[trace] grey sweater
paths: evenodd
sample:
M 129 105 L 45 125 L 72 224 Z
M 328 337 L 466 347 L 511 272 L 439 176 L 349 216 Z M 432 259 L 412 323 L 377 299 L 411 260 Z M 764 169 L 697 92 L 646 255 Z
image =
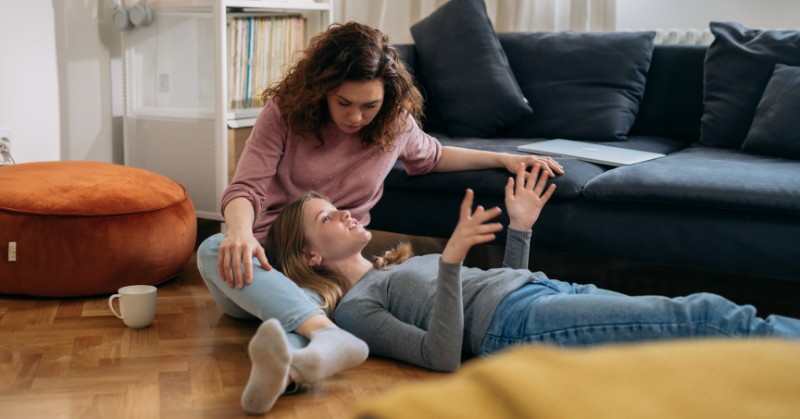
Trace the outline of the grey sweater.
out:
M 434 370 L 451 372 L 459 368 L 463 351 L 467 355 L 477 354 L 497 306 L 509 293 L 534 280 L 547 278 L 542 272 L 531 273 L 527 268 L 531 233 L 509 229 L 504 259 L 503 268 L 484 270 L 442 262 L 440 254 L 418 256 L 383 270 L 372 269 L 365 274 L 354 287 L 347 292 L 335 310 L 334 319 L 338 325 L 366 342 L 372 354 L 389 357 Z

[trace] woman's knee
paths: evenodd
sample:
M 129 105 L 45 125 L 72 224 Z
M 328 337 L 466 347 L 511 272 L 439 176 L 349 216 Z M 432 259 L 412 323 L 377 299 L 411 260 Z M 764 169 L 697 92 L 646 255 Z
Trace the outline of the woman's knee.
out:
M 217 233 L 205 239 L 200 245 L 197 250 L 198 260 L 211 258 L 216 259 L 219 251 L 219 247 L 221 242 L 224 237 L 224 233 Z
M 198 248 L 197 253 L 197 263 L 199 271 L 204 278 L 207 276 L 207 272 L 212 272 L 216 271 L 219 248 L 220 243 L 224 237 L 224 233 L 218 233 L 209 237 L 202 242 Z

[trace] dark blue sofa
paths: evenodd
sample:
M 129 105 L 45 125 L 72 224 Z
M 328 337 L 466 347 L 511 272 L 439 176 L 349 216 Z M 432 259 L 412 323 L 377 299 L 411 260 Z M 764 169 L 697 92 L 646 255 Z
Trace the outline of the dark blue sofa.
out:
M 773 280 L 752 285 L 755 290 L 775 284 L 774 290 L 800 283 L 800 161 L 748 154 L 740 150 L 699 146 L 698 142 L 703 111 L 704 62 L 707 46 L 655 45 L 647 77 L 645 92 L 628 139 L 604 144 L 669 154 L 663 158 L 627 167 L 615 168 L 569 159 L 556 159 L 565 167 L 566 175 L 554 179 L 558 189 L 534 228 L 532 268 L 545 270 L 551 277 L 575 280 L 591 280 L 621 274 L 620 266 L 635 266 L 634 278 L 645 266 L 651 272 L 660 270 L 678 276 L 700 273 L 722 278 Z M 503 207 L 503 187 L 509 174 L 500 169 L 410 177 L 397 165 L 385 181 L 384 196 L 372 212 L 372 229 L 422 236 L 449 237 L 455 225 L 458 206 L 467 187 L 475 189 L 477 204 Z M 433 98 L 428 95 L 423 128 L 448 145 L 515 153 L 516 146 L 531 141 L 527 138 L 457 138 L 449 135 Z M 428 92 L 426 80 L 421 76 L 414 44 L 397 46 L 424 92 Z M 516 35 L 497 34 L 513 65 L 514 58 L 505 46 Z M 576 278 L 576 269 L 591 274 Z M 541 256 L 558 261 L 549 264 Z M 697 286 L 692 291 L 709 287 Z M 724 289 L 709 289 L 724 293 Z

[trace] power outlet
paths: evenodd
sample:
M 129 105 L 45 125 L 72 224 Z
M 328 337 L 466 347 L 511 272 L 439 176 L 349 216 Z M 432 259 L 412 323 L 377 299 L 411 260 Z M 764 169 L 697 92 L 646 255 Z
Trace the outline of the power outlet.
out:
M 12 131 L 7 128 L 0 128 L 0 165 L 7 165 L 14 164 L 14 160 L 11 153 L 11 143 Z
M 13 262 L 17 260 L 17 243 L 15 242 L 9 242 L 8 251 L 8 260 L 9 262 Z

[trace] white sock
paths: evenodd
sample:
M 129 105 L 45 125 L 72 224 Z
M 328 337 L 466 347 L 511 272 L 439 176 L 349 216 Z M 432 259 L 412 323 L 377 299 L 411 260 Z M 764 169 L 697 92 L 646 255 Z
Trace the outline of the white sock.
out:
M 254 414 L 263 414 L 271 409 L 279 396 L 283 393 L 288 383 L 290 366 L 292 359 L 285 333 L 277 319 L 270 319 L 261 324 L 249 344 L 248 349 L 252 366 L 250 376 L 242 395 L 241 402 L 242 406 L 247 413 Z
M 291 370 L 290 375 L 295 382 L 306 384 L 313 384 L 323 380 L 345 369 L 356 366 L 364 362 L 368 356 L 369 350 L 366 343 L 349 333 L 337 327 L 329 327 L 315 331 L 311 335 L 307 347 L 292 351 Z

